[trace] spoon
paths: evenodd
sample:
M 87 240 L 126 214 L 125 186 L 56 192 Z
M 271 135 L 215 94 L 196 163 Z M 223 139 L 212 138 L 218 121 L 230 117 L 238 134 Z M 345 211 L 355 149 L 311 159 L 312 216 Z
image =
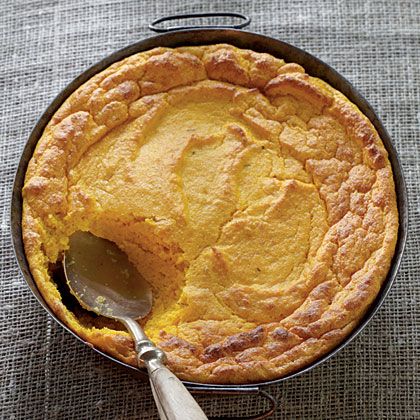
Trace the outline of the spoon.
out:
M 83 307 L 100 315 L 117 320 L 124 324 L 134 340 L 138 363 L 145 365 L 148 371 L 151 386 L 160 417 L 164 420 L 203 420 L 207 418 L 193 397 L 182 383 L 164 364 L 166 359 L 165 353 L 150 341 L 140 326 L 135 320 L 144 317 L 150 312 L 152 305 L 152 294 L 150 286 L 131 263 L 125 253 L 119 249 L 115 243 L 98 237 L 88 232 L 76 232 L 69 239 L 69 248 L 64 255 L 63 263 L 66 279 L 72 292 Z

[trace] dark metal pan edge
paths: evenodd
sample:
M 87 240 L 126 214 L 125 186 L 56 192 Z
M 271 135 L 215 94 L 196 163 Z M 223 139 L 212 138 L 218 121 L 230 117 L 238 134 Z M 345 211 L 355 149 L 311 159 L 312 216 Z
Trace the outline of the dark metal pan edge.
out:
M 390 270 L 378 295 L 363 319 L 351 334 L 333 350 L 308 366 L 294 373 L 275 380 L 237 385 L 223 385 L 207 384 L 184 381 L 189 387 L 202 389 L 206 387 L 222 389 L 251 388 L 279 383 L 309 371 L 332 357 L 359 335 L 381 306 L 395 279 L 402 257 L 407 237 L 408 227 L 408 203 L 406 187 L 399 159 L 388 133 L 382 123 L 366 100 L 351 84 L 328 65 L 305 51 L 284 42 L 263 35 L 232 29 L 195 29 L 184 31 L 177 31 L 145 39 L 115 52 L 88 69 L 70 83 L 54 100 L 42 115 L 32 132 L 24 148 L 14 180 L 11 204 L 11 230 L 14 252 L 24 278 L 32 292 L 40 303 L 57 322 L 83 343 L 88 344 L 57 318 L 39 292 L 31 275 L 24 251 L 22 237 L 21 221 L 22 199 L 21 193 L 27 166 L 35 148 L 36 144 L 49 120 L 69 95 L 87 80 L 113 63 L 133 54 L 159 46 L 173 47 L 177 46 L 213 44 L 220 42 L 271 54 L 302 65 L 308 73 L 324 80 L 344 94 L 361 109 L 377 129 L 388 152 L 394 173 L 400 222 L 398 241 Z M 146 378 L 145 372 L 124 363 L 95 348 L 96 352 Z

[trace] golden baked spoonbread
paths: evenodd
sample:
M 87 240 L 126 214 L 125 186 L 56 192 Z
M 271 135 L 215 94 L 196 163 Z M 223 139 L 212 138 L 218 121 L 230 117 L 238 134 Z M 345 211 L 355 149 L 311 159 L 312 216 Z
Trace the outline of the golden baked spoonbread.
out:
M 56 315 L 81 337 L 99 349 L 127 363 L 137 365 L 132 340 L 120 324 L 66 304 L 52 274 L 73 232 L 83 230 L 115 242 L 129 257 L 153 288 L 154 300 L 151 314 L 142 322 L 148 336 L 167 353 L 169 367 L 183 380 L 211 383 L 247 383 L 278 378 L 302 368 L 334 348 L 356 326 L 376 296 L 388 272 L 397 239 L 398 216 L 392 170 L 385 149 L 374 127 L 355 105 L 323 81 L 306 74 L 302 66 L 228 44 L 195 47 L 159 48 L 130 56 L 93 77 L 70 96 L 49 122 L 28 165 L 23 193 L 23 238 L 30 269 L 40 291 Z

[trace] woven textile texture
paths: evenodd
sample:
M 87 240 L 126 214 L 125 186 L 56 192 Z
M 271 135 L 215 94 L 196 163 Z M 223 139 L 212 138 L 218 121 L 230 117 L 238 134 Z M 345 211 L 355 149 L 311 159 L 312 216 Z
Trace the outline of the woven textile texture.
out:
M 48 316 L 29 291 L 17 267 L 10 242 L 9 207 L 12 181 L 23 146 L 40 114 L 60 90 L 86 68 L 116 50 L 150 35 L 146 25 L 154 18 L 175 13 L 229 10 L 249 14 L 253 20 L 250 30 L 280 39 L 302 48 L 324 60 L 349 79 L 370 102 L 388 129 L 399 153 L 408 185 L 410 205 L 410 234 L 404 260 L 395 285 L 382 308 L 362 335 L 331 360 L 308 373 L 268 389 L 279 401 L 280 407 L 273 418 L 282 419 L 420 419 L 420 308 L 420 267 L 419 260 L 420 236 L 420 1 L 264 0 L 260 1 L 100 0 L 10 0 L 0 2 L 0 192 L 1 196 L 0 349 L 0 419 L 154 419 L 157 415 L 149 387 L 80 343 Z M 206 413 L 213 416 L 241 416 L 255 414 L 266 408 L 266 402 L 251 396 L 229 397 L 198 397 Z

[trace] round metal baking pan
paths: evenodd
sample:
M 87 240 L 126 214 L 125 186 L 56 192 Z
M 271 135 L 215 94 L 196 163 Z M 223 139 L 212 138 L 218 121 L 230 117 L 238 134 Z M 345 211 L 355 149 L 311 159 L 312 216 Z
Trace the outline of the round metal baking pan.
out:
M 227 43 L 242 48 L 270 54 L 283 59 L 287 62 L 294 62 L 302 65 L 309 74 L 325 81 L 348 97 L 370 120 L 378 132 L 388 152 L 393 171 L 396 190 L 399 215 L 399 230 L 396 248 L 391 267 L 379 293 L 362 320 L 349 336 L 334 349 L 311 364 L 293 373 L 278 379 L 264 382 L 239 385 L 219 385 L 198 383 L 183 381 L 195 393 L 258 393 L 270 398 L 261 388 L 273 384 L 277 384 L 307 372 L 325 362 L 350 343 L 366 326 L 381 306 L 396 277 L 401 261 L 407 237 L 408 221 L 408 203 L 406 187 L 399 159 L 390 137 L 381 121 L 367 101 L 347 80 L 328 65 L 305 51 L 279 40 L 255 33 L 224 27 L 182 29 L 172 28 L 167 33 L 142 40 L 110 55 L 84 72 L 67 86 L 53 101 L 37 122 L 24 148 L 16 174 L 13 189 L 11 207 L 11 229 L 13 244 L 17 260 L 24 278 L 31 290 L 45 310 L 65 329 L 82 341 L 84 341 L 58 319 L 41 295 L 31 274 L 25 255 L 22 237 L 22 188 L 27 167 L 37 143 L 50 119 L 70 94 L 93 76 L 113 63 L 133 54 L 157 47 L 172 47 Z M 147 374 L 143 370 L 132 367 L 94 348 L 94 350 L 146 380 Z M 155 30 L 154 24 L 170 19 L 158 19 L 150 27 Z M 158 28 L 160 32 L 169 30 Z M 234 14 L 237 18 L 243 15 Z

